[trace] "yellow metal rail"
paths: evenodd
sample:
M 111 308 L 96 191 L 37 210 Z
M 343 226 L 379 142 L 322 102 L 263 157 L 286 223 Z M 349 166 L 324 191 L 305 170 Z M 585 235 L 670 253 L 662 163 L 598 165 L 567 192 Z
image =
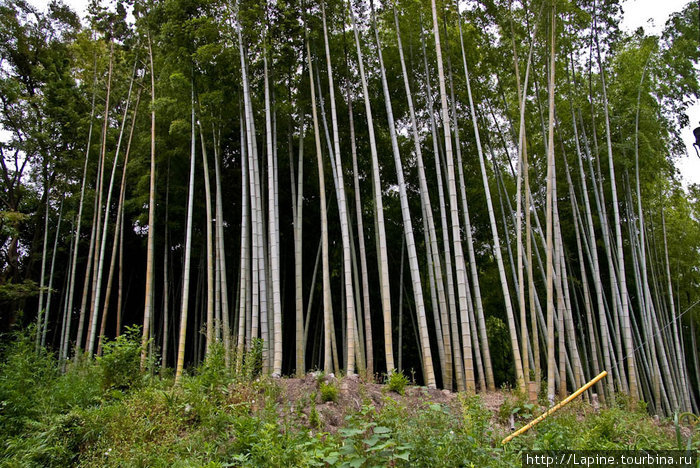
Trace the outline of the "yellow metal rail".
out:
M 521 428 L 504 439 L 501 444 L 505 444 L 519 435 L 524 433 L 537 424 L 548 417 L 555 412 L 569 403 L 607 375 L 607 371 L 603 371 L 571 395 L 559 403 L 548 410 L 525 426 Z

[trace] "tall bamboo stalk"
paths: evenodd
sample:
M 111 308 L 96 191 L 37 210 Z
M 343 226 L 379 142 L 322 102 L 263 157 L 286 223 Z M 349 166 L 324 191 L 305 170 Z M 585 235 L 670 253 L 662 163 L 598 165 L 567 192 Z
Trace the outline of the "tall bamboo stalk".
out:
M 360 45 L 359 35 L 351 3 L 349 3 L 350 18 L 354 34 L 364 101 L 368 128 L 369 142 L 372 165 L 372 174 L 375 220 L 375 228 L 377 235 L 378 264 L 380 276 L 380 286 L 382 305 L 385 353 L 387 372 L 392 372 L 395 367 L 393 353 L 393 344 L 391 320 L 391 302 L 388 263 L 388 258 L 381 185 L 381 177 L 379 169 L 378 158 L 370 98 L 364 66 L 363 56 Z
M 616 242 L 617 265 L 621 296 L 621 317 L 629 381 L 629 391 L 632 396 L 638 399 L 639 395 L 634 352 L 634 346 L 632 338 L 626 281 L 623 245 L 615 176 L 608 105 L 608 101 L 605 77 L 605 70 L 603 66 L 596 25 L 595 42 L 603 96 L 603 105 L 605 120 L 607 150 L 609 167 Z
M 208 356 L 216 339 L 215 326 L 217 329 L 219 324 L 214 324 L 214 306 L 215 286 L 214 282 L 215 270 L 215 264 L 213 240 L 212 212 L 211 199 L 211 188 L 208 161 L 208 155 L 205 142 L 203 129 L 200 121 L 196 121 L 199 128 L 202 156 L 203 174 L 205 190 L 206 248 L 206 282 L 207 286 L 206 315 L 206 354 Z
M 463 166 L 461 162 L 461 152 L 458 148 L 458 169 L 460 180 L 460 192 L 463 206 L 467 249 L 474 292 L 474 302 L 476 310 L 475 312 L 478 323 L 479 335 L 483 357 L 487 389 L 491 390 L 495 389 L 495 384 L 486 329 L 485 319 L 482 301 L 480 282 L 478 276 L 476 257 L 474 250 L 474 243 L 472 237 L 472 230 L 466 195 L 466 185 L 464 181 L 463 170 Z M 467 70 L 466 59 L 461 22 L 461 17 L 458 20 L 458 27 L 460 39 L 460 46 L 464 70 Z M 456 121 L 456 110 L 453 115 Z
M 273 376 L 280 376 L 282 368 L 282 320 L 280 282 L 279 235 L 277 209 L 275 203 L 277 199 L 276 169 L 274 159 L 274 148 L 272 132 L 272 123 L 270 105 L 270 90 L 267 53 L 263 53 L 264 80 L 266 135 L 268 190 L 268 238 L 270 265 L 270 277 L 272 301 L 273 332 L 272 336 L 273 346 L 273 364 L 272 368 Z
M 436 50 L 439 80 L 439 84 L 444 132 L 445 149 L 447 170 L 447 186 L 451 222 L 452 244 L 454 252 L 455 268 L 457 280 L 458 302 L 459 314 L 463 328 L 468 326 L 468 321 L 466 272 L 460 232 L 461 228 L 458 211 L 457 196 L 453 151 L 451 137 L 451 130 L 441 46 L 436 5 L 435 0 L 431 0 L 433 23 L 433 32 Z M 471 359 L 471 344 L 470 339 L 463 343 L 465 356 L 469 352 L 469 357 L 464 356 L 466 389 L 474 389 L 473 370 L 466 367 Z M 472 379 L 469 378 L 468 372 L 472 372 Z M 462 332 L 464 337 L 464 329 Z
M 186 343 L 189 305 L 190 275 L 192 232 L 192 221 L 194 196 L 195 164 L 196 135 L 194 85 L 192 78 L 191 91 L 191 125 L 190 170 L 187 209 L 187 220 L 186 224 L 183 275 L 183 280 L 181 304 L 179 338 L 176 365 L 175 384 L 178 384 L 183 372 Z
M 100 158 L 97 177 L 96 188 L 97 193 L 95 207 L 97 216 L 93 218 L 94 222 L 93 229 L 95 232 L 95 239 L 93 256 L 91 297 L 90 301 L 88 329 L 86 347 L 89 355 L 93 353 L 97 309 L 96 302 L 99 286 L 98 281 L 100 262 L 99 246 L 101 246 L 102 232 L 100 228 L 102 224 L 102 214 L 104 183 L 104 174 L 106 161 L 107 132 L 109 120 L 109 108 L 111 93 L 114 56 L 114 45 L 112 40 L 110 40 L 110 53 L 105 106 L 103 117 Z
M 108 231 L 112 194 L 123 134 L 126 124 L 136 70 L 137 61 L 135 61 L 132 76 L 129 87 L 118 139 L 111 173 L 109 183 L 107 187 L 107 193 L 102 231 L 98 237 L 100 238 L 100 245 L 93 294 L 93 302 L 91 306 L 92 315 L 91 322 L 88 345 L 88 353 L 92 354 L 95 342 L 97 328 L 96 324 L 98 319 L 102 296 L 102 281 L 106 251 L 105 253 Z
M 390 96 L 376 22 L 373 15 L 373 24 L 383 90 L 389 130 L 397 177 L 403 224 L 413 291 L 419 330 L 418 334 L 420 338 L 419 343 L 423 360 L 423 368 L 425 383 L 429 388 L 434 388 L 436 385 L 428 332 L 424 298 L 413 231 L 413 226 L 409 208 L 403 169 L 398 143 Z M 468 388 L 473 389 L 473 367 L 471 373 L 471 387 L 467 384 Z M 471 349 L 471 342 L 468 347 Z
M 341 230 L 341 237 L 343 249 L 343 270 L 346 324 L 345 323 L 346 337 L 346 370 L 348 374 L 353 374 L 355 370 L 355 304 L 353 293 L 350 239 L 346 198 L 342 165 L 340 153 L 340 141 L 338 127 L 335 97 L 334 83 L 329 45 L 324 2 L 321 6 L 326 60 L 333 135 L 333 143 L 331 157 L 335 159 L 336 173 L 336 189 Z
M 238 296 L 239 294 L 238 321 L 236 355 L 236 370 L 240 370 L 243 363 L 244 350 L 250 346 L 251 335 L 249 331 L 250 325 L 251 302 L 247 297 L 252 294 L 249 286 L 251 269 L 249 226 L 249 196 L 247 144 L 247 140 L 244 117 L 241 109 L 239 118 L 240 132 L 241 168 L 241 203 L 240 254 L 239 271 L 240 269 Z
M 45 273 L 47 257 L 48 243 L 48 232 L 50 204 L 48 181 L 46 182 L 44 195 L 45 201 L 44 231 L 41 267 L 39 287 L 39 302 L 37 316 L 35 342 L 35 350 L 38 354 L 40 348 L 44 317 L 45 313 L 44 305 Z
M 556 182 L 555 175 L 554 142 L 554 94 L 555 72 L 555 5 L 552 1 L 550 31 L 550 53 L 548 82 L 549 108 L 549 120 L 547 154 L 546 225 L 546 283 L 547 305 L 547 350 L 548 366 L 547 377 L 548 383 L 547 394 L 550 404 L 554 402 L 555 388 L 555 363 L 554 352 L 555 348 L 554 337 L 554 310 L 553 269 L 554 262 L 553 241 L 553 187 Z
M 43 325 L 41 329 L 41 345 L 43 348 L 46 344 L 46 338 L 48 327 L 48 321 L 53 290 L 53 282 L 57 249 L 58 244 L 63 213 L 63 204 L 64 200 L 62 196 L 59 211 L 59 215 L 56 227 L 54 241 L 52 250 L 51 265 L 49 271 L 49 279 L 47 297 L 46 307 L 44 315 Z
M 150 330 L 151 316 L 154 303 L 154 270 L 155 228 L 155 217 L 156 163 L 155 140 L 156 114 L 155 97 L 155 75 L 151 39 L 149 33 L 148 38 L 148 44 L 149 60 L 151 80 L 151 129 L 150 160 L 149 195 L 149 211 L 146 267 L 145 303 L 144 308 L 144 317 L 142 335 L 141 368 L 143 369 L 145 365 L 147 356 L 147 342 L 150 336 Z
M 220 286 L 219 291 L 221 304 L 222 330 L 225 354 L 225 361 L 227 368 L 230 366 L 231 354 L 231 338 L 229 306 L 225 243 L 223 228 L 224 228 L 223 205 L 222 194 L 220 162 L 220 137 L 212 128 L 215 170 L 216 200 L 215 199 L 216 207 L 215 224 L 216 232 L 215 236 L 217 253 L 218 283 Z
M 477 120 L 476 111 L 471 88 L 469 72 L 465 58 L 463 62 L 473 126 L 481 170 L 482 180 L 486 197 L 493 241 L 493 250 L 496 258 L 505 305 L 506 313 L 513 352 L 515 364 L 516 378 L 518 386 L 522 386 L 525 382 L 522 362 L 515 321 L 505 269 L 501 251 L 500 241 L 495 218 L 486 169 Z
M 73 303 L 75 288 L 75 279 L 77 268 L 77 259 L 79 248 L 82 214 L 84 203 L 85 189 L 87 181 L 87 174 L 94 121 L 96 92 L 97 88 L 97 55 L 95 54 L 94 62 L 93 85 L 90 119 L 88 131 L 88 139 L 85 151 L 85 160 L 83 170 L 83 175 L 81 181 L 81 188 L 78 212 L 76 222 L 71 263 L 70 268 L 70 277 L 68 290 L 67 309 L 69 316 L 66 326 L 65 335 L 65 345 L 61 353 L 61 359 L 67 359 L 69 351 L 69 346 L 71 322 L 70 316 L 73 311 Z M 79 348 L 82 334 L 82 326 L 76 341 L 76 347 Z
M 123 213 L 125 195 L 126 181 L 126 174 L 137 113 L 140 100 L 140 89 L 139 89 L 132 117 L 132 121 L 125 152 L 119 196 L 115 222 L 113 241 L 108 277 L 105 294 L 105 299 L 102 313 L 102 317 L 98 339 L 97 354 L 101 354 L 103 339 L 105 332 L 113 281 L 114 272 L 116 264 L 120 234 L 123 229 Z
M 441 345 L 443 358 L 441 361 L 441 367 L 443 371 L 443 386 L 447 389 L 452 390 L 453 361 L 452 344 L 450 333 L 449 312 L 445 295 L 442 271 L 432 206 L 425 171 L 420 140 L 410 84 L 404 56 L 397 11 L 394 6 L 394 17 L 399 55 L 402 68 L 402 73 L 409 111 L 415 153 L 417 162 L 422 211 L 424 219 L 426 242 L 426 246 L 429 246 L 427 254 L 431 288 L 434 283 L 437 295 L 431 289 L 433 302 L 437 299 L 439 303 L 438 307 L 432 306 L 436 321 L 436 327 L 442 321 Z M 463 378 L 460 365 L 458 378 L 461 382 Z
M 307 36 L 306 46 L 310 87 L 312 103 L 312 114 L 318 171 L 321 216 L 322 260 L 323 294 L 323 342 L 324 350 L 323 367 L 325 372 L 332 372 L 333 368 L 331 349 L 332 334 L 331 323 L 331 307 L 330 284 L 329 258 L 328 253 L 329 249 L 325 185 L 325 179 L 317 111 L 316 108 L 316 99 L 313 75 L 313 64 Z
M 433 145 L 433 152 L 438 193 L 438 200 L 444 255 L 445 272 L 444 274 L 446 294 L 446 306 L 448 310 L 451 335 L 451 341 L 453 345 L 453 354 L 454 372 L 458 391 L 465 391 L 464 365 L 459 337 L 459 333 L 457 317 L 457 306 L 454 294 L 454 270 L 452 260 L 452 249 L 449 237 L 451 231 L 447 219 L 441 160 L 441 150 L 434 111 L 432 92 L 429 76 L 427 57 L 424 37 L 421 33 L 421 45 L 425 75 L 425 84 L 427 92 L 430 128 Z M 437 270 L 436 262 L 436 275 L 443 276 L 442 269 Z M 434 257 L 439 261 L 439 254 Z

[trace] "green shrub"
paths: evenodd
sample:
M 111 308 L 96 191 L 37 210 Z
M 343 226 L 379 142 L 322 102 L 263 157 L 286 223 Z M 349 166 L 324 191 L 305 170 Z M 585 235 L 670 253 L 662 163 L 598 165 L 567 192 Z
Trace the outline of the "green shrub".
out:
M 141 371 L 140 367 L 141 351 L 141 334 L 140 327 L 136 326 L 132 327 L 127 327 L 126 332 L 118 337 L 113 341 L 107 341 L 103 346 L 103 355 L 97 358 L 98 365 L 100 369 L 101 379 L 101 385 L 103 390 L 127 390 L 136 384 L 141 381 Z
M 535 405 L 528 402 L 525 396 L 522 392 L 514 391 L 506 392 L 504 401 L 499 408 L 497 414 L 498 418 L 502 423 L 507 424 L 511 415 L 512 415 L 518 419 L 530 419 L 535 408 Z
M 397 393 L 404 396 L 406 386 L 408 385 L 408 378 L 404 375 L 402 371 L 392 371 L 388 376 L 386 382 L 389 390 Z
M 311 373 L 313 374 L 311 375 L 315 375 L 316 382 L 319 387 L 325 380 L 326 376 L 326 375 L 324 371 L 323 370 L 319 370 Z
M 331 381 L 326 382 L 322 382 L 319 389 L 322 402 L 337 402 L 339 397 L 339 389 L 336 383 Z
M 263 339 L 255 338 L 251 341 L 250 350 L 243 355 L 243 362 L 242 377 L 251 381 L 262 373 L 262 363 Z
M 571 424 L 564 415 L 560 414 L 553 418 L 548 418 L 538 425 L 536 435 L 537 437 L 532 446 L 534 450 L 563 450 L 571 447 L 572 442 L 576 440 L 576 426 Z
M 83 420 L 80 409 L 99 402 L 100 392 L 97 368 L 92 361 L 78 359 L 68 365 L 65 374 L 61 375 L 59 362 L 43 348 L 36 350 L 31 329 L 6 338 L 0 354 L 0 466 L 70 466 L 76 462 L 80 444 L 83 439 Z
M 461 392 L 459 399 L 462 409 L 462 422 L 464 429 L 469 436 L 473 437 L 476 441 L 483 442 L 487 442 L 488 438 L 492 435 L 492 430 L 490 421 L 492 414 L 484 405 L 480 395 L 469 395 Z
M 99 402 L 101 396 L 100 379 L 100 370 L 93 360 L 87 359 L 74 358 L 73 360 L 66 363 L 65 369 L 65 373 L 56 380 L 52 388 L 51 395 L 51 403 L 54 411 L 68 411 L 74 408 L 86 408 Z
M 319 414 L 316 408 L 315 402 L 312 402 L 309 415 L 309 425 L 313 428 L 320 429 L 322 425 L 321 419 Z
M 409 461 L 410 454 L 413 447 L 410 443 L 405 443 L 392 427 L 381 425 L 371 419 L 377 415 L 374 406 L 365 406 L 357 413 L 346 417 L 346 425 L 337 431 L 342 440 L 342 445 L 335 454 L 331 453 L 324 459 L 331 467 L 336 465 L 338 460 L 342 460 L 342 466 L 402 466 Z
M 406 447 L 410 458 L 407 466 L 501 466 L 492 462 L 492 454 L 485 448 L 492 444 L 491 433 L 479 434 L 481 430 L 479 426 L 487 424 L 483 421 L 491 415 L 486 409 L 480 409 L 479 400 L 467 400 L 462 421 L 449 406 L 427 401 L 419 406 L 408 407 L 402 402 L 386 398 L 384 407 L 376 414 L 374 421 L 379 425 L 391 428 L 397 444 Z
M 3 462 L 2 466 L 26 466 L 59 467 L 71 466 L 77 459 L 78 450 L 82 435 L 82 420 L 74 413 L 49 415 L 40 421 L 32 421 L 27 427 L 23 434 L 6 438 L 3 442 L 4 453 L 0 454 L 0 458 Z
M 613 406 L 622 410 L 627 413 L 636 413 L 642 415 L 647 415 L 647 403 L 623 392 L 615 393 L 614 399 Z
M 33 335 L 33 326 L 27 330 L 4 337 L 7 341 L 0 351 L 0 439 L 21 432 L 28 422 L 37 419 L 46 411 L 51 410 L 47 407 L 47 399 L 50 394 L 50 387 L 59 375 L 56 363 L 52 356 L 42 348 L 36 353 Z
M 196 381 L 203 387 L 210 391 L 225 385 L 230 378 L 230 374 L 226 364 L 224 345 L 220 342 L 216 342 L 211 345 L 208 353 L 204 361 L 197 370 L 196 375 Z

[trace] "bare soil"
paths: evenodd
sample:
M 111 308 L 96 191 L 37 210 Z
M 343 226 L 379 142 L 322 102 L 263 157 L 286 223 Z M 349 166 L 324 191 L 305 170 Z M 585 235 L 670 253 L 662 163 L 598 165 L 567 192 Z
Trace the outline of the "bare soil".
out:
M 358 375 L 346 376 L 339 380 L 332 374 L 326 376 L 310 373 L 303 378 L 281 378 L 274 381 L 279 388 L 276 400 L 280 412 L 285 411 L 297 411 L 303 422 L 309 424 L 313 407 L 317 411 L 321 430 L 334 433 L 344 425 L 346 416 L 362 409 L 363 406 L 374 406 L 378 411 L 390 400 L 396 401 L 412 413 L 435 403 L 445 405 L 457 413 L 461 410 L 458 395 L 452 391 L 416 386 L 407 386 L 403 395 L 388 390 L 387 386 L 367 380 Z M 495 415 L 504 401 L 504 392 L 480 392 L 484 405 Z M 319 381 L 334 382 L 339 387 L 339 395 L 337 401 L 322 402 L 319 390 Z

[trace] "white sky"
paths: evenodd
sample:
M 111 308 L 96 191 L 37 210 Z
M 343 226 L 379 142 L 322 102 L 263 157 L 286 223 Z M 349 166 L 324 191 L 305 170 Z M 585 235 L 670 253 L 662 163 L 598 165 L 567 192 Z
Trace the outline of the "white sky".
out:
M 688 3 L 696 0 L 626 0 L 622 3 L 624 12 L 622 24 L 622 28 L 629 31 L 635 30 L 638 26 L 643 26 L 646 31 L 659 34 L 671 13 L 679 11 Z M 688 109 L 687 114 L 691 122 L 691 126 L 682 130 L 682 136 L 687 148 L 687 154 L 679 159 L 676 163 L 681 175 L 684 186 L 693 183 L 700 183 L 700 160 L 692 146 L 693 139 L 692 130 L 700 121 L 700 103 L 696 102 L 694 106 Z M 63 0 L 69 5 L 83 16 L 87 6 L 88 0 Z M 32 4 L 39 5 L 45 4 L 44 0 L 30 0 Z

